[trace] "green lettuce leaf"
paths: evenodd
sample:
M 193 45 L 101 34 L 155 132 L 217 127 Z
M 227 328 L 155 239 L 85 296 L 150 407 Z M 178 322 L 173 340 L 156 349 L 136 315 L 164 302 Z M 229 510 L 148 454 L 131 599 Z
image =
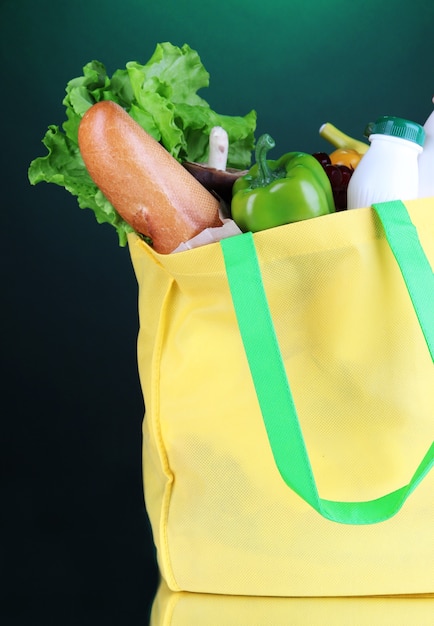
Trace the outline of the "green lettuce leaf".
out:
M 180 48 L 167 42 L 158 44 L 149 61 L 143 65 L 135 61 L 128 62 L 125 68 L 116 70 L 110 78 L 103 63 L 95 60 L 84 66 L 83 75 L 68 81 L 64 101 L 66 119 L 61 126 L 50 125 L 42 141 L 48 153 L 31 161 L 28 174 L 31 185 L 42 181 L 62 186 L 77 198 L 79 207 L 93 210 L 98 223 L 110 223 L 117 230 L 120 246 L 126 245 L 127 234 L 133 230 L 119 215 L 110 203 L 97 188 L 88 174 L 78 148 L 78 127 L 82 117 L 89 107 L 102 100 L 112 100 L 119 104 L 150 134 L 157 140 L 179 161 L 207 162 L 209 134 L 212 128 L 219 125 L 225 128 L 229 139 L 228 166 L 243 169 L 250 166 L 256 126 L 256 114 L 254 110 L 243 116 L 227 116 L 216 113 L 197 92 L 209 85 L 209 75 L 202 64 L 198 54 L 186 44 Z

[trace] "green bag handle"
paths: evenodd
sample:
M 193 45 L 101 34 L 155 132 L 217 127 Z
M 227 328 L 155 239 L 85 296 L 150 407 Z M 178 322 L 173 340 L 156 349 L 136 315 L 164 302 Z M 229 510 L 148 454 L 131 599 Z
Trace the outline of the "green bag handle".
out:
M 297 415 L 266 297 L 252 234 L 247 233 L 234 237 L 220 241 L 231 293 L 240 331 L 269 441 L 278 470 L 288 486 L 324 517 L 334 522 L 357 525 L 377 523 L 389 519 L 399 511 L 405 501 L 434 465 L 434 442 L 430 447 L 407 485 L 374 500 L 357 502 L 345 502 L 326 500 L 319 496 Z M 420 244 L 417 232 L 403 203 L 398 201 L 373 205 L 375 210 L 381 220 L 388 242 L 399 265 L 429 350 L 434 361 L 434 273 Z

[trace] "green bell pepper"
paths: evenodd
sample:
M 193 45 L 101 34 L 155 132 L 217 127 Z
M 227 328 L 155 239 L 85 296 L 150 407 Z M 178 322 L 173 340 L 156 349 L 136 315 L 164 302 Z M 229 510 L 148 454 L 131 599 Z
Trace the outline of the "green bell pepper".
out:
M 237 179 L 233 186 L 231 206 L 232 217 L 242 231 L 254 232 L 297 221 L 332 213 L 335 209 L 331 184 L 321 164 L 312 155 L 301 152 L 291 152 L 284 155 L 277 160 L 266 160 L 267 151 L 275 146 L 275 141 L 266 133 L 258 139 L 255 153 L 256 161 L 247 174 Z

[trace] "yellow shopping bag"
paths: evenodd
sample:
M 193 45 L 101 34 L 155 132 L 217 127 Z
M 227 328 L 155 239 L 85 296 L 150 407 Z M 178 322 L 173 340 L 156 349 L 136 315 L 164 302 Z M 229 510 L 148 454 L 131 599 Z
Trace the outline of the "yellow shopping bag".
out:
M 434 610 L 434 596 L 420 595 L 416 596 L 334 597 L 323 598 L 315 597 L 295 597 L 297 598 L 236 596 L 183 592 L 171 592 L 163 582 L 159 587 L 151 611 L 150 626 L 292 626 L 373 626 L 432 626 Z
M 434 503 L 432 474 L 427 475 L 433 464 L 434 354 L 434 199 L 403 203 L 398 202 L 334 214 L 224 241 L 173 255 L 158 255 L 133 234 L 128 241 L 139 286 L 140 333 L 138 343 L 139 369 L 146 407 L 143 448 L 145 498 L 155 540 L 160 571 L 170 589 L 204 593 L 267 596 L 354 596 L 434 593 Z

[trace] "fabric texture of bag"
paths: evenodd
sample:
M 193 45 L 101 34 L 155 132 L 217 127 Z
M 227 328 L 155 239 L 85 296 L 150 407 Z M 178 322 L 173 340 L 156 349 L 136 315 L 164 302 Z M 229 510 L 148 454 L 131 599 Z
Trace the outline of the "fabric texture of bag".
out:
M 171 592 L 163 582 L 159 587 L 152 608 L 150 626 L 289 626 L 294 625 L 323 626 L 411 626 L 432 626 L 434 610 L 434 596 L 417 595 L 413 596 L 325 597 L 304 597 L 286 598 L 282 597 L 236 596 L 183 592 Z
M 255 596 L 354 596 L 434 593 L 434 532 L 433 462 L 434 400 L 433 334 L 434 198 L 395 204 L 398 219 L 391 226 L 382 224 L 382 214 L 393 205 L 347 211 L 228 240 L 173 255 L 158 255 L 136 236 L 130 235 L 129 246 L 139 286 L 139 316 L 138 363 L 146 410 L 143 433 L 144 491 L 162 576 L 171 590 Z M 253 263 L 257 265 L 266 303 L 259 310 L 250 272 Z M 282 407 L 294 405 L 290 421 Z

